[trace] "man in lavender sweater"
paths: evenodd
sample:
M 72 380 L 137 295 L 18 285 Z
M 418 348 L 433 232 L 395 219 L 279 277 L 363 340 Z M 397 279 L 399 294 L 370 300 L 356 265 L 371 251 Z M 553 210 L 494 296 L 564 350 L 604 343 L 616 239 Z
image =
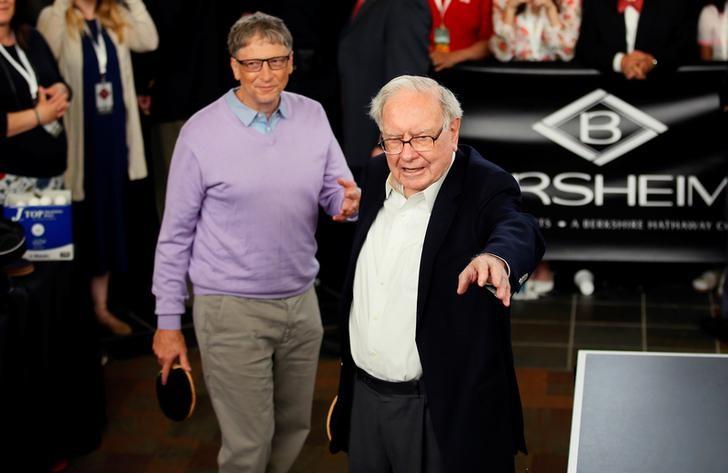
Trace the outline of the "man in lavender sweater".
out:
M 156 253 L 153 289 L 159 323 L 152 347 L 162 367 L 164 381 L 175 360 L 190 371 L 180 324 L 187 295 L 187 274 L 194 288 L 193 318 L 207 387 L 222 433 L 222 444 L 218 457 L 220 472 L 288 472 L 308 435 L 317 361 L 323 332 L 313 283 L 319 267 L 315 257 L 315 231 L 319 205 L 338 222 L 357 214 L 360 194 L 320 104 L 299 95 L 283 92 L 293 68 L 292 37 L 281 19 L 259 13 L 238 19 L 228 35 L 232 72 L 241 85 L 194 115 L 181 130 L 171 163 L 164 216 Z

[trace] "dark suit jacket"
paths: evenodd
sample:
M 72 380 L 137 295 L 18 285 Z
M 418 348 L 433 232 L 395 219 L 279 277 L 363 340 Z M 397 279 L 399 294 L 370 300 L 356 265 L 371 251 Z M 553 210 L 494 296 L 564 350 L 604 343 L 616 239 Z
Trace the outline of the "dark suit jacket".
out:
M 422 252 L 418 289 L 416 343 L 419 351 L 430 412 L 437 440 L 448 472 L 508 471 L 513 465 L 513 456 L 517 450 L 525 451 L 521 405 L 514 369 L 510 338 L 510 312 L 486 289 L 472 286 L 462 297 L 456 294 L 458 275 L 476 254 L 488 252 L 501 256 L 510 264 L 512 290 L 517 290 L 543 254 L 544 246 L 535 219 L 519 211 L 520 191 L 512 176 L 486 160 L 470 147 L 462 145 L 436 199 L 427 229 Z M 332 417 L 332 451 L 347 450 L 354 365 L 350 352 L 348 324 L 355 267 L 352 263 L 345 283 L 339 329 L 342 335 L 342 366 L 338 401 Z M 384 156 L 371 159 L 367 172 L 367 185 L 364 189 L 351 262 L 356 262 L 368 232 L 385 199 L 385 181 L 389 172 Z
M 698 7 L 698 0 L 645 0 L 639 20 L 634 48 L 651 54 L 658 60 L 658 65 L 650 75 L 673 71 L 683 64 L 697 60 L 697 48 L 696 31 Z M 585 0 L 583 4 L 581 30 L 576 49 L 576 59 L 585 65 L 597 68 L 605 72 L 613 72 L 612 63 L 615 54 L 622 52 L 626 53 L 626 37 L 624 16 L 617 11 L 618 0 Z
M 368 116 L 369 103 L 383 85 L 393 78 L 403 74 L 426 75 L 430 64 L 428 46 L 431 18 L 427 0 L 366 0 L 357 14 L 343 30 L 338 53 L 339 70 L 341 78 L 343 127 L 343 149 L 349 165 L 353 167 L 364 167 L 372 150 L 377 144 L 379 133 L 374 123 Z

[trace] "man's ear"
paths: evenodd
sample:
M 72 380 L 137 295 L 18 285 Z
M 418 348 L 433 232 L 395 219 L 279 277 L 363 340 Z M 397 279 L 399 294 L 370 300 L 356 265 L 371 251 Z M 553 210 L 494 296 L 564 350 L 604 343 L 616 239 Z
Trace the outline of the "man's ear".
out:
M 455 150 L 456 152 L 459 138 L 459 133 L 461 122 L 461 118 L 456 118 L 451 121 L 449 128 L 452 136 L 451 140 L 454 152 Z
M 239 65 L 234 57 L 230 57 L 230 64 L 234 77 L 236 81 L 240 81 L 239 72 L 238 67 Z

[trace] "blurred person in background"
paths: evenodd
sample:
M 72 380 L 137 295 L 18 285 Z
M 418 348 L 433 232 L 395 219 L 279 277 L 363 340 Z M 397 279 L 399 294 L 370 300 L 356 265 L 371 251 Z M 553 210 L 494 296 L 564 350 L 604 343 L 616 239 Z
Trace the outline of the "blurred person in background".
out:
M 699 17 L 697 38 L 700 49 L 700 55 L 702 60 L 707 61 L 728 61 L 728 15 L 726 15 L 726 6 L 728 3 L 724 0 L 710 0 L 709 4 L 705 5 L 702 10 Z
M 584 65 L 621 75 L 627 79 L 642 80 L 657 74 L 675 71 L 680 65 L 697 60 L 696 31 L 698 2 L 686 0 L 616 0 L 596 1 L 592 0 L 584 2 L 581 29 L 575 56 Z
M 430 59 L 436 72 L 452 67 L 459 63 L 467 61 L 475 61 L 483 59 L 489 54 L 489 41 L 492 34 L 492 0 L 429 0 L 432 19 L 432 26 L 430 34 Z
M 339 45 L 338 56 L 342 95 L 343 143 L 344 153 L 355 178 L 361 173 L 370 157 L 381 153 L 378 143 L 378 131 L 374 123 L 368 118 L 367 111 L 370 100 L 384 84 L 393 78 L 403 74 L 426 75 L 430 68 L 428 36 L 430 32 L 431 16 L 427 0 L 357 0 L 348 23 L 343 30 Z
M 24 2 L 13 0 L 0 0 L 0 204 L 4 203 L 7 194 L 11 192 L 30 192 L 46 189 L 59 189 L 63 187 L 63 173 L 66 168 L 66 133 L 59 121 L 68 109 L 71 90 L 62 78 L 52 53 L 41 34 L 26 24 L 21 25 L 16 11 L 22 8 Z
M 494 34 L 491 40 L 491 48 L 498 61 L 552 61 L 557 60 L 570 61 L 574 56 L 581 18 L 581 0 L 494 0 L 493 9 L 493 24 Z
M 90 288 L 94 313 L 99 323 L 118 336 L 131 334 L 131 327 L 109 311 L 108 300 L 110 273 L 125 273 L 128 267 L 127 226 L 130 222 L 125 209 L 127 180 L 146 178 L 147 172 L 131 60 L 129 51 L 148 51 L 157 48 L 158 39 L 155 27 L 141 0 L 129 0 L 122 3 L 115 0 L 55 0 L 52 6 L 46 7 L 39 16 L 38 28 L 45 37 L 58 61 L 63 75 L 77 94 L 65 118 L 68 135 L 68 168 L 64 179 L 74 199 L 74 235 L 79 258 L 91 274 Z

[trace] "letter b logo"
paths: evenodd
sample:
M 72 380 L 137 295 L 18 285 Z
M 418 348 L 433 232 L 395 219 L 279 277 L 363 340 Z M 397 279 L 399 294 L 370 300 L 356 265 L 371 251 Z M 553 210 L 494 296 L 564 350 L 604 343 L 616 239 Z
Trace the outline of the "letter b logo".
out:
M 609 145 L 617 142 L 622 138 L 622 133 L 619 127 L 620 121 L 620 117 L 617 113 L 607 110 L 584 112 L 580 114 L 580 140 L 584 143 L 598 145 Z

